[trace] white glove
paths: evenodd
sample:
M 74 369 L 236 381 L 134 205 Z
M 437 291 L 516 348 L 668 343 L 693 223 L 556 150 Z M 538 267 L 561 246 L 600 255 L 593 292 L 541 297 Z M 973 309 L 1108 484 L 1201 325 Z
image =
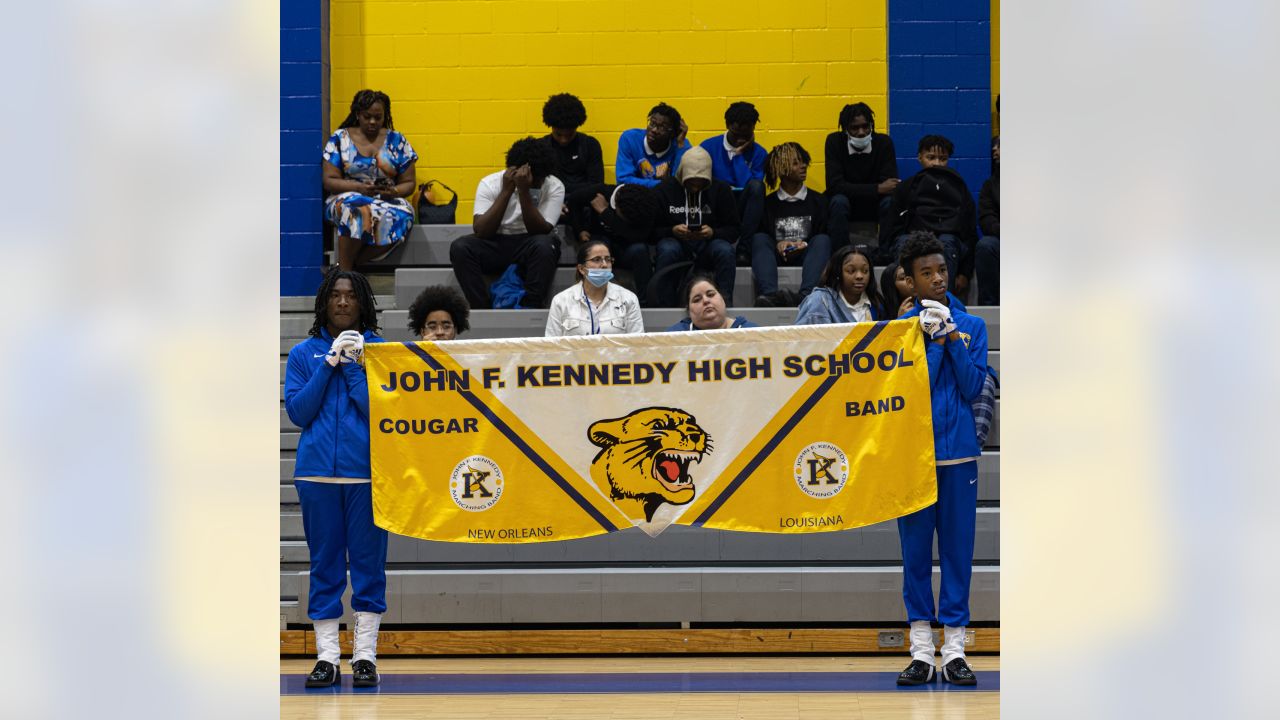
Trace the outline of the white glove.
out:
M 920 314 L 922 329 L 932 339 L 943 337 L 956 330 L 956 326 L 952 318 L 948 307 L 930 299 L 921 299 L 921 305 L 922 309 Z
M 364 338 L 358 331 L 352 330 L 342 332 L 335 341 L 343 343 L 340 353 L 340 363 L 359 363 L 363 352 Z
M 342 352 L 350 341 L 342 335 L 339 335 L 333 342 L 330 349 L 325 357 L 325 361 L 335 368 L 341 361 Z

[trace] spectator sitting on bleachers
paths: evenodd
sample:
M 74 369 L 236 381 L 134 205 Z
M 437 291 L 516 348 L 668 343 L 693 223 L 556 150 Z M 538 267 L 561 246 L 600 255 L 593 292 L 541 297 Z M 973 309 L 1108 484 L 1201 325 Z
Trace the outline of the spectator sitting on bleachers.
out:
M 680 291 L 680 298 L 688 315 L 665 330 L 668 332 L 677 331 L 726 329 L 758 327 L 759 325 L 741 316 L 731 318 L 727 314 L 726 300 L 712 276 L 700 273 L 689 278 Z
M 778 190 L 766 197 L 763 222 L 752 237 L 751 266 L 759 295 L 754 302 L 756 306 L 796 306 L 817 286 L 819 277 L 832 254 L 832 241 L 826 233 L 827 203 L 824 195 L 805 186 L 810 154 L 798 143 L 786 141 L 768 153 L 766 176 L 769 186 L 778 185 Z M 801 288 L 798 297 L 794 292 L 778 290 L 778 267 L 780 262 L 786 265 L 802 264 Z
M 458 283 L 472 308 L 491 308 L 491 297 L 483 273 L 501 274 L 511 264 L 515 264 L 525 286 L 524 306 L 537 308 L 545 305 L 560 253 L 559 238 L 552 233 L 560 217 L 564 198 L 564 184 L 554 176 L 555 158 L 547 145 L 530 136 L 515 142 L 506 154 L 506 169 L 484 177 L 478 185 L 474 207 L 473 234 L 457 238 L 450 246 L 450 258 Z
M 659 200 L 655 191 L 640 185 L 602 185 L 595 187 L 597 191 L 588 206 L 589 215 L 587 228 L 580 237 L 580 242 L 602 240 L 608 244 L 616 267 L 628 269 L 632 274 L 637 296 L 642 299 L 646 296 L 648 284 L 653 272 L 651 249 L 654 243 L 652 233 L 659 206 Z
M 979 223 L 983 236 L 977 243 L 975 254 L 975 263 L 978 282 L 978 292 L 977 305 L 999 305 L 1000 183 L 999 171 L 1000 143 L 998 135 L 992 142 L 993 174 L 983 185 L 979 194 Z
M 618 184 L 636 184 L 654 188 L 662 179 L 674 176 L 684 153 L 692 147 L 686 138 L 687 126 L 676 109 L 664 103 L 660 103 L 649 111 L 647 127 L 624 130 L 619 139 L 616 160 L 616 180 Z
M 899 262 L 895 261 L 884 267 L 880 277 L 880 286 L 887 319 L 895 319 L 914 306 L 914 302 L 911 289 L 906 277 L 905 272 Z
M 805 325 L 845 323 L 879 320 L 885 317 L 884 302 L 874 280 L 874 272 L 870 252 L 865 245 L 845 245 L 837 250 L 823 269 L 819 284 L 801 303 L 794 325 Z
M 699 146 L 708 152 L 712 161 L 712 177 L 728 184 L 733 191 L 739 216 L 742 220 L 739 252 L 747 249 L 750 239 L 760 222 L 763 211 L 765 192 L 764 176 L 767 151 L 755 141 L 755 127 L 761 118 L 753 103 L 733 102 L 724 113 L 726 133 L 703 140 Z
M 690 149 L 685 155 L 675 177 L 666 177 L 657 188 L 659 207 L 653 235 L 657 242 L 654 268 L 656 274 L 677 263 L 691 260 L 695 267 L 712 270 L 727 302 L 732 302 L 735 273 L 734 243 L 739 235 L 739 221 L 731 190 L 726 183 L 712 178 L 710 159 L 706 151 L 699 147 Z M 667 277 L 657 288 L 662 304 L 673 305 L 675 277 Z
M 300 503 L 310 563 L 307 615 L 313 622 L 318 661 L 306 681 L 306 687 L 328 687 L 339 683 L 339 625 L 350 564 L 351 606 L 355 620 L 354 649 L 351 665 L 355 687 L 377 685 L 376 644 L 381 617 L 386 610 L 385 573 L 388 533 L 375 525 L 372 510 L 368 389 L 362 354 L 365 343 L 383 342 L 377 334 L 376 303 L 366 278 L 358 273 L 331 269 L 317 291 L 313 323 L 308 338 L 291 348 L 286 365 L 284 403 L 289 419 L 301 429 L 293 479 Z
M 899 254 L 908 233 L 922 231 L 932 232 L 943 246 L 952 289 L 959 298 L 965 299 L 973 266 L 973 253 L 977 238 L 976 213 L 972 196 L 963 178 L 946 164 L 954 150 L 952 142 L 941 135 L 928 135 L 919 140 L 918 157 L 922 170 L 899 185 L 892 198 L 888 219 L 881 224 L 879 246 L 894 255 Z
M 572 237 L 582 240 L 579 236 L 586 226 L 586 204 L 594 194 L 594 188 L 605 181 L 601 145 L 594 137 L 578 132 L 578 128 L 586 122 L 587 116 L 585 107 L 579 98 L 571 94 L 561 93 L 550 97 L 542 108 L 543 123 L 552 131 L 541 139 L 557 157 L 556 175 L 565 186 L 565 201 L 561 216 L 573 232 Z
M 602 240 L 589 240 L 579 245 L 577 253 L 577 283 L 557 294 L 552 301 L 545 331 L 546 337 L 607 334 L 640 333 L 645 330 L 638 299 L 635 294 L 611 281 L 613 277 L 612 268 L 614 260 L 610 255 L 609 245 Z
M 830 205 L 829 229 L 835 245 L 840 246 L 849 242 L 849 223 L 856 222 L 883 224 L 891 195 L 899 183 L 895 147 L 889 135 L 875 132 L 874 113 L 866 103 L 847 104 L 840 112 L 838 122 L 840 130 L 828 134 L 824 146 L 826 190 Z
M 988 374 L 986 322 L 959 309 L 949 298 L 945 247 L 929 232 L 911 232 L 904 238 L 900 258 L 918 303 L 902 317 L 918 317 L 927 355 L 937 480 L 937 503 L 897 519 L 903 563 L 903 593 L 910 630 L 911 664 L 898 676 L 898 685 L 918 685 L 930 681 L 935 673 L 932 622 L 940 622 L 943 626 L 942 673 L 944 681 L 960 685 L 975 685 L 976 677 L 965 660 L 964 631 L 970 620 L 969 601 L 975 536 L 978 466 L 981 451 L 972 403 L 981 396 Z M 942 585 L 935 608 L 933 585 L 933 549 L 936 532 Z
M 405 239 L 413 223 L 413 209 L 405 198 L 413 194 L 416 184 L 415 166 L 418 156 L 405 137 L 394 129 L 389 96 L 381 92 L 365 89 L 356 93 L 351 104 L 350 113 L 328 140 L 323 150 L 322 189 L 329 194 L 324 205 L 324 217 L 337 228 L 337 266 L 344 270 L 353 270 L 358 261 L 372 261 L 386 256 Z
M 469 308 L 465 299 L 457 289 L 449 286 L 436 285 L 424 288 L 411 303 L 408 312 L 408 327 L 415 336 L 423 340 L 438 341 L 453 340 L 469 329 Z

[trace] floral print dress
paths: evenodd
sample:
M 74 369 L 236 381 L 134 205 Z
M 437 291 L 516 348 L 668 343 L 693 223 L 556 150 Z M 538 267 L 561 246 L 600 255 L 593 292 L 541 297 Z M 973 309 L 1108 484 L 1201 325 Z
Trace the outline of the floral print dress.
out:
M 403 198 L 387 199 L 371 197 L 357 192 L 344 192 L 332 195 L 326 199 L 324 208 L 325 218 L 337 227 L 341 235 L 361 239 L 368 245 L 390 245 L 403 240 L 412 226 L 414 217 L 411 205 Z M 328 139 L 323 152 L 323 160 L 340 169 L 344 178 L 366 182 L 376 182 L 380 177 L 392 181 L 419 158 L 403 134 L 388 129 L 383 145 L 375 157 L 361 156 L 350 136 L 350 129 L 344 128 L 337 131 Z

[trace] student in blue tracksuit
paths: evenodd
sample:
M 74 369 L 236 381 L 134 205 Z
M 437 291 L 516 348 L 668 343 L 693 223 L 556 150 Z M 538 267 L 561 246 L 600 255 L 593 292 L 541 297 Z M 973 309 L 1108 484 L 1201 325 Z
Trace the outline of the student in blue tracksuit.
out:
M 908 232 L 900 249 L 900 262 L 907 274 L 916 303 L 901 318 L 918 317 L 925 340 L 930 384 L 938 492 L 935 504 L 898 519 L 903 562 L 903 592 L 910 628 L 912 663 L 899 675 L 898 685 L 919 685 L 934 678 L 934 649 L 931 621 L 943 624 L 942 679 L 960 685 L 976 685 L 976 677 L 964 658 L 963 636 L 969 621 L 969 594 L 975 534 L 979 447 L 972 404 L 982 392 L 987 376 L 987 332 L 984 320 L 963 311 L 947 292 L 948 274 L 944 246 L 930 231 Z M 935 612 L 932 584 L 932 544 L 937 534 L 941 571 L 941 590 Z
M 739 101 L 731 104 L 724 113 L 726 132 L 704 140 L 700 145 L 712 158 L 712 178 L 725 182 L 732 189 L 742 223 L 738 246 L 740 253 L 749 250 L 751 237 L 758 231 L 764 213 L 765 197 L 765 165 L 768 151 L 755 141 L 755 128 L 760 119 L 759 111 L 749 102 Z
M 285 381 L 285 407 L 289 417 L 302 431 L 297 451 L 294 479 L 300 501 L 311 566 L 307 613 L 314 623 L 319 660 L 306 681 L 307 688 L 335 685 L 340 677 L 338 629 L 349 559 L 355 624 L 354 652 L 351 664 L 354 686 L 377 686 L 376 641 L 381 615 L 385 610 L 387 531 L 375 526 L 371 501 L 369 399 L 362 354 L 365 343 L 379 342 L 374 296 L 365 277 L 357 272 L 334 270 L 326 276 L 315 298 L 315 320 L 308 337 L 289 351 Z

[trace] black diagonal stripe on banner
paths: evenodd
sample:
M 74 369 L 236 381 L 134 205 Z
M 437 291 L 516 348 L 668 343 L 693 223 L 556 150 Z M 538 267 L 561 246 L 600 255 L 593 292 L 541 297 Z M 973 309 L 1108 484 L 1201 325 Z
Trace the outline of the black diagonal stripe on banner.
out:
M 745 481 L 763 461 L 821 399 L 839 379 L 840 375 L 830 375 L 815 390 L 796 411 L 731 481 L 725 489 L 691 524 L 701 526 L 717 512 L 732 494 L 738 490 Z M 849 355 L 855 354 L 865 349 L 880 333 L 887 324 L 887 319 L 876 323 L 856 345 L 849 351 Z
M 509 440 L 529 459 L 550 478 L 594 520 L 609 533 L 620 529 L 609 521 L 539 455 L 485 404 L 470 391 L 455 390 L 480 412 Z M 401 343 L 416 354 L 434 370 L 443 371 L 446 369 L 428 353 L 412 342 Z

